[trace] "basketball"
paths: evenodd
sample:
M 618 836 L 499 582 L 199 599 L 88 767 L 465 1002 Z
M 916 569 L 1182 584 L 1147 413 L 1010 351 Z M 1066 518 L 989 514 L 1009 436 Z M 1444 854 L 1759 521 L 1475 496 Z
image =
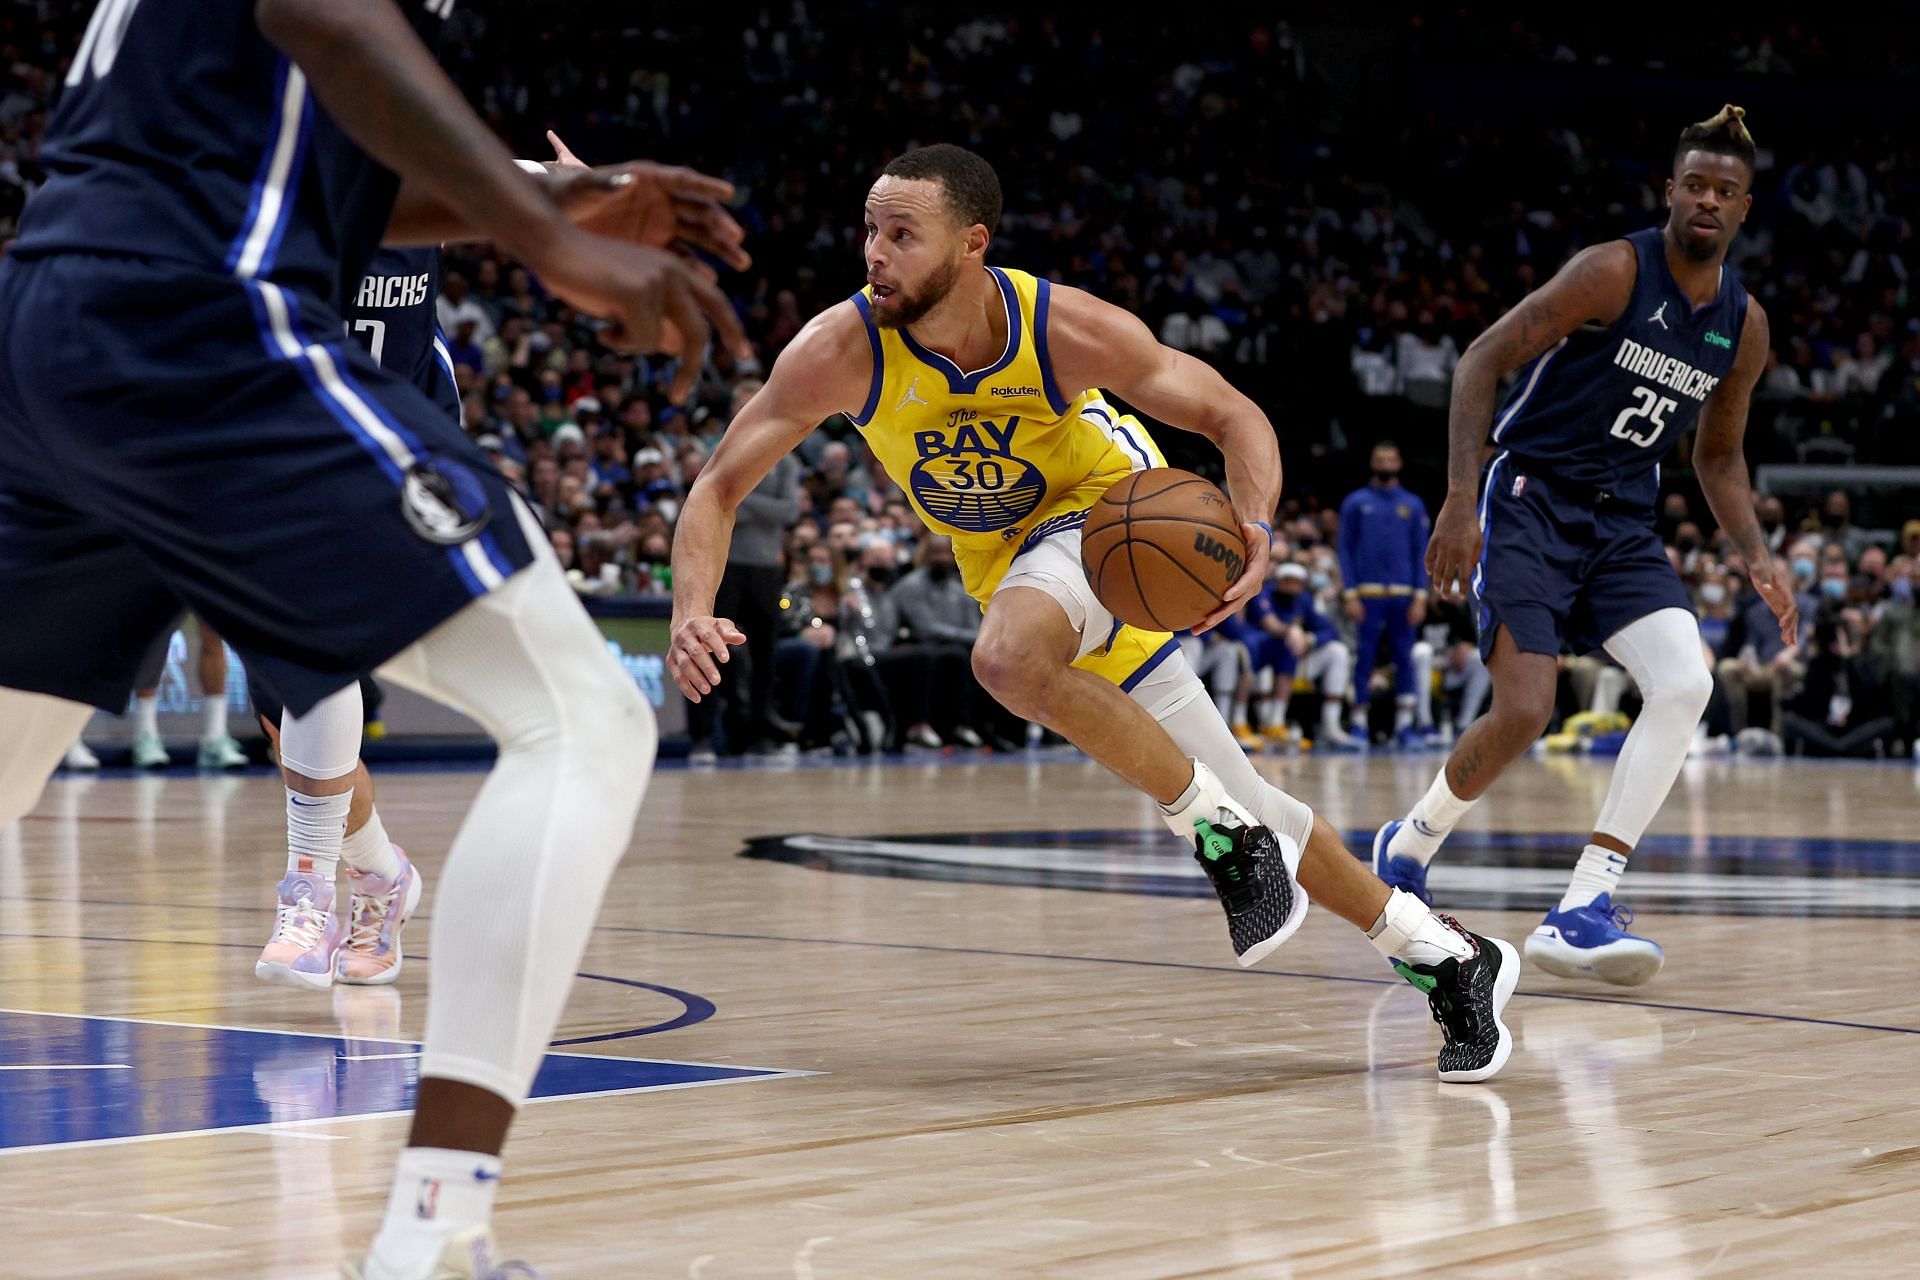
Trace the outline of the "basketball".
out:
M 1082 564 L 1097 597 L 1116 618 L 1143 629 L 1173 631 L 1190 629 L 1218 605 L 1246 568 L 1246 546 L 1227 496 L 1205 478 L 1179 469 L 1158 468 L 1133 473 L 1113 485 L 1090 509 L 1082 538 Z

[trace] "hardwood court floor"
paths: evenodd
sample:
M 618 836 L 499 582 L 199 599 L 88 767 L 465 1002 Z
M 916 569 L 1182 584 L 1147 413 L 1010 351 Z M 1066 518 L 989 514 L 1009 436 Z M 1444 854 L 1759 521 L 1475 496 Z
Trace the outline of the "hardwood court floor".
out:
M 1095 768 L 1075 761 L 950 761 L 856 768 L 663 772 L 654 782 L 634 851 L 617 876 L 561 1028 L 578 1059 L 553 1060 L 558 1098 L 529 1105 L 510 1149 L 499 1220 L 504 1243 L 557 1280 L 642 1277 L 946 1280 L 950 1277 L 1859 1276 L 1920 1273 L 1920 1056 L 1917 777 L 1910 767 L 1692 764 L 1626 882 L 1669 963 L 1653 984 L 1626 992 L 1527 972 L 1508 1016 L 1519 1043 L 1510 1067 L 1489 1086 L 1439 1086 L 1425 1003 L 1326 912 L 1259 970 L 1235 968 L 1217 909 L 1141 803 Z M 321 1278 L 372 1233 L 405 1120 L 356 1116 L 403 1104 L 422 1018 L 432 961 L 411 960 L 396 990 L 294 994 L 251 978 L 283 839 L 277 780 L 181 776 L 56 781 L 34 816 L 0 837 L 0 1008 L 0 1078 L 0 1273 L 25 1277 Z M 1518 941 L 1559 888 L 1607 783 L 1603 764 L 1523 762 L 1463 828 L 1435 886 L 1474 926 Z M 1438 758 L 1267 762 L 1263 767 L 1346 829 L 1371 828 L 1424 790 Z M 386 825 L 433 876 L 480 774 L 392 772 L 379 782 Z M 798 1072 L 658 1092 L 684 1069 L 663 1060 Z M 737 857 L 749 837 L 861 837 L 788 841 Z

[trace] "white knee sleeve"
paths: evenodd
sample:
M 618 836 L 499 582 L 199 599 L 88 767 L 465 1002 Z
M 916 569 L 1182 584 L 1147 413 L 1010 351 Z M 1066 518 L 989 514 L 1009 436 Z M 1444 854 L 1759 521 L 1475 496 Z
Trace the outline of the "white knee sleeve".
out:
M 612 872 L 627 847 L 658 744 L 651 710 L 609 651 L 541 539 L 536 563 L 467 608 L 383 668 L 383 675 L 464 711 L 496 737 L 500 756 L 454 842 L 434 903 L 431 945 L 434 965 L 421 1074 L 465 1082 L 521 1103 L 546 1052 Z
M 363 724 L 363 695 L 358 680 L 320 701 L 303 717 L 284 711 L 280 727 L 280 762 L 285 769 L 306 778 L 322 782 L 352 774 L 359 761 Z
M 1697 622 L 1689 612 L 1677 608 L 1658 611 L 1629 625 L 1607 641 L 1606 649 L 1636 680 L 1644 705 L 1621 751 L 1595 831 L 1634 847 L 1675 782 L 1712 691 L 1712 678 L 1702 654 Z
M 1219 779 L 1228 795 L 1278 835 L 1289 838 L 1293 851 L 1304 850 L 1312 831 L 1312 809 L 1260 777 L 1233 736 L 1184 657 L 1176 655 L 1161 664 L 1132 690 L 1130 695 L 1160 723 L 1182 752 L 1206 765 Z
M 92 715 L 92 707 L 40 694 L 0 688 L 0 769 L 0 828 L 5 828 L 31 810 L 37 802 L 47 780 Z

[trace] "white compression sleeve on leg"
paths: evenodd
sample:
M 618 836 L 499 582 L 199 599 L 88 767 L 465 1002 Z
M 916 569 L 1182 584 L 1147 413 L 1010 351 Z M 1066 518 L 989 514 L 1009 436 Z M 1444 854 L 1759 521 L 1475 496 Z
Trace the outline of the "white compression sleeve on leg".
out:
M 613 870 L 628 847 L 658 743 L 653 717 L 631 677 L 615 661 L 531 521 L 515 504 L 538 560 L 490 594 L 477 600 L 381 669 L 384 676 L 469 714 L 499 743 L 499 758 L 454 841 L 434 902 L 431 946 L 435 968 L 420 1074 L 467 1083 L 521 1104 L 548 1047 Z
M 283 711 L 280 729 L 280 760 L 284 769 L 316 781 L 329 781 L 353 773 L 359 761 L 363 724 L 363 702 L 360 683 L 356 680 L 318 702 L 302 717 Z
M 1206 765 L 1220 781 L 1227 794 L 1279 837 L 1293 871 L 1312 831 L 1312 809 L 1260 777 L 1207 696 L 1204 686 L 1182 656 L 1176 654 L 1147 675 L 1130 693 L 1166 730 L 1182 752 Z
M 5 828 L 33 808 L 51 774 L 91 717 L 92 707 L 40 694 L 0 688 L 0 724 L 6 727 L 0 739 L 0 828 Z
M 1634 847 L 1665 800 L 1684 763 L 1697 726 L 1712 694 L 1712 676 L 1703 658 L 1697 620 L 1686 610 L 1670 607 L 1648 615 L 1622 629 L 1606 642 L 1606 650 L 1630 672 L 1643 697 L 1643 708 L 1626 739 L 1615 766 L 1609 792 L 1594 830 Z

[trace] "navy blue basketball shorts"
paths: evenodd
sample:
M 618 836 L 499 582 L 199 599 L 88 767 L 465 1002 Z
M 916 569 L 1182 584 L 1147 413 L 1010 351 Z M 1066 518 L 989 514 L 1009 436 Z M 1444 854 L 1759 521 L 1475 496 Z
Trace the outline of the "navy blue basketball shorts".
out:
M 1627 625 L 1666 608 L 1692 609 L 1691 601 L 1646 511 L 1574 500 L 1541 477 L 1520 472 L 1513 459 L 1503 454 L 1490 465 L 1483 486 L 1480 514 L 1483 548 L 1471 585 L 1483 660 L 1491 657 L 1498 628 L 1506 627 L 1520 651 L 1557 656 L 1567 649 L 1582 653 L 1597 649 Z
M 297 713 L 386 661 L 531 561 L 504 480 L 440 407 L 401 377 L 380 370 L 327 305 L 300 291 L 147 259 L 69 254 L 0 263 L 0 619 L 0 685 L 123 710 L 144 649 L 185 604 L 216 628 L 264 683 Z

